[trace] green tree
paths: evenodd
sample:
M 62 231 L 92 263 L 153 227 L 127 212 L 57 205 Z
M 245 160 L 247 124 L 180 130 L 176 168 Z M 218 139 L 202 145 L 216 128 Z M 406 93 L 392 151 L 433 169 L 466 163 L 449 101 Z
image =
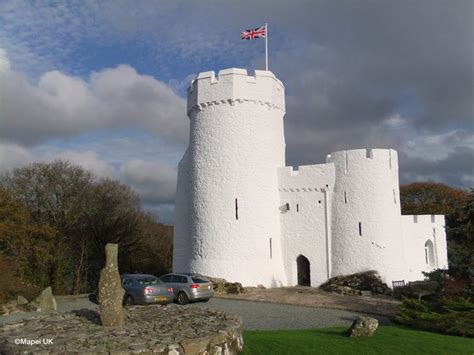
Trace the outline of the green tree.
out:
M 451 214 L 447 222 L 448 244 L 448 251 L 450 266 L 450 268 L 454 274 L 465 277 L 474 277 L 474 189 L 471 189 L 468 195 L 466 202 L 456 208 L 455 212 Z
M 24 280 L 45 287 L 48 283 L 48 269 L 52 262 L 51 253 L 51 246 L 57 237 L 54 229 L 32 223 L 28 212 L 23 204 L 17 200 L 4 188 L 0 187 L 0 253 L 5 258 L 10 261 L 16 275 L 21 275 Z
M 3 178 L 3 183 L 15 197 L 25 205 L 33 221 L 39 226 L 48 226 L 56 231 L 57 237 L 51 241 L 51 257 L 53 261 L 50 265 L 49 276 L 49 281 L 56 293 L 64 293 L 68 291 L 69 280 L 77 277 L 74 266 L 83 248 L 78 237 L 82 232 L 81 217 L 88 207 L 87 192 L 92 187 L 93 175 L 82 168 L 63 161 L 56 161 L 50 164 L 36 163 L 27 167 L 17 169 Z

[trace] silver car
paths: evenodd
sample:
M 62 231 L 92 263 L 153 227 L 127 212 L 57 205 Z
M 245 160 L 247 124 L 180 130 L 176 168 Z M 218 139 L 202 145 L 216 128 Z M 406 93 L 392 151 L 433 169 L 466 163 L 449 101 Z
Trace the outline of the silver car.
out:
M 168 304 L 174 301 L 174 293 L 172 288 L 164 284 L 160 279 L 153 275 L 141 274 L 126 274 L 121 276 L 122 287 L 125 289 L 124 300 L 124 305 L 155 303 Z
M 200 301 L 207 302 L 214 294 L 213 286 L 211 281 L 202 275 L 187 273 L 172 273 L 161 276 L 160 278 L 164 283 L 173 288 L 176 302 L 183 305 L 188 303 L 191 301 Z

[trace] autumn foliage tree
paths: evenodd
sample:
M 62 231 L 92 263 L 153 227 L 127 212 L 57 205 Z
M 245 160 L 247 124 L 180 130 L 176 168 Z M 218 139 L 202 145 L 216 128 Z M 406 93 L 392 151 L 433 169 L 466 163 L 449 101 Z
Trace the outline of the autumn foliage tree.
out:
M 26 208 L 20 201 L 16 199 L 6 190 L 0 187 L 0 248 L 3 265 L 10 265 L 12 268 L 8 274 L 7 270 L 3 270 L 3 274 L 7 274 L 12 278 L 17 274 L 22 275 L 22 279 L 28 284 L 35 284 L 39 286 L 46 286 L 48 283 L 47 271 L 51 261 L 52 243 L 57 236 L 54 229 L 34 223 Z
M 64 161 L 57 161 L 48 164 L 38 163 L 14 170 L 0 178 L 0 256 L 8 257 L 20 277 L 30 280 L 39 286 L 52 285 L 54 293 L 74 293 L 95 291 L 98 274 L 104 263 L 104 248 L 107 243 L 118 243 L 120 252 L 119 258 L 121 271 L 132 272 L 170 272 L 172 248 L 170 235 L 156 219 L 142 210 L 139 196 L 128 187 L 116 181 L 108 179 L 99 179 L 84 169 Z M 132 259 L 140 257 L 140 263 Z
M 465 190 L 453 188 L 440 183 L 430 182 L 419 182 L 406 185 L 400 186 L 400 194 L 402 214 L 436 214 L 449 215 L 456 212 L 457 208 L 464 205 L 468 199 L 468 194 Z

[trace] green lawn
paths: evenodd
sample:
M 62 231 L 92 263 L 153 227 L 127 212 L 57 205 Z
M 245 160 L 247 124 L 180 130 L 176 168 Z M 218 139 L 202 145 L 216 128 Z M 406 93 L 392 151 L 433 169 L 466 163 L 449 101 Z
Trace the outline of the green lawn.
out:
M 380 326 L 373 337 L 365 338 L 349 338 L 344 335 L 346 328 L 334 328 L 303 330 L 277 331 L 244 331 L 244 354 L 255 354 L 259 355 L 276 354 L 293 354 L 297 355 L 304 354 L 342 354 L 346 355 L 359 354 L 374 354 L 381 355 L 394 354 L 398 355 L 405 354 L 474 354 L 474 339 L 444 335 L 393 326 Z

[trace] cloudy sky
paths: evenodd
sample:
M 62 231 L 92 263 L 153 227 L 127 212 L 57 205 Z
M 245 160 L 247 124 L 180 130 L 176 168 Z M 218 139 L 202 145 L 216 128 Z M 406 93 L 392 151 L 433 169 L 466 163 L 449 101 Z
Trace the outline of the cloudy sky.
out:
M 400 178 L 402 183 L 432 180 L 463 188 L 474 187 L 474 108 L 473 1 L 411 0 L 245 1 L 157 1 L 87 0 L 47 2 L 2 0 L 0 4 L 0 173 L 36 161 L 69 160 L 103 176 L 112 177 L 132 186 L 141 196 L 145 208 L 156 213 L 163 222 L 172 224 L 177 164 L 187 145 L 188 125 L 185 110 L 185 88 L 198 72 L 233 67 L 263 69 L 263 40 L 241 41 L 239 32 L 269 22 L 270 69 L 284 82 L 287 92 L 286 133 L 288 165 L 323 163 L 326 153 L 342 149 L 367 148 L 393 148 L 399 150 Z

